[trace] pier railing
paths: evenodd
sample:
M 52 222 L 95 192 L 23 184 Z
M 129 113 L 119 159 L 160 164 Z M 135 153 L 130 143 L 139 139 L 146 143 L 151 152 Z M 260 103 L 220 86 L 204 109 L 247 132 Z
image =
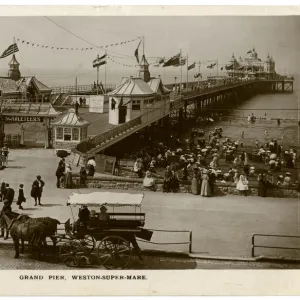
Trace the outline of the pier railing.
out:
M 77 150 L 84 153 L 104 150 L 108 146 L 112 145 L 113 141 L 119 139 L 122 135 L 127 136 L 129 135 L 131 131 L 137 131 L 157 121 L 171 113 L 173 111 L 175 111 L 183 107 L 188 99 L 196 95 L 188 96 L 184 95 L 180 97 L 179 95 L 172 98 L 176 100 L 168 102 L 169 101 L 160 101 L 156 103 L 155 107 L 149 108 L 143 113 L 139 116 L 123 124 L 121 124 L 98 135 L 94 137 L 86 139 L 80 142 L 77 146 Z M 205 95 L 206 93 L 210 93 L 224 90 L 225 89 L 237 87 L 245 85 L 256 81 L 255 79 L 250 81 L 233 83 L 221 86 L 217 86 L 206 89 L 202 91 L 198 91 L 197 96 Z
M 77 87 L 73 85 L 74 86 L 68 86 L 54 87 L 50 88 L 52 89 L 52 94 L 66 94 L 73 93 L 92 92 L 96 92 L 97 90 L 97 88 L 94 88 L 94 85 L 92 84 L 88 85 L 78 85 Z M 116 85 L 114 84 L 107 84 L 103 86 L 108 91 L 115 89 Z M 100 88 L 98 88 L 98 89 L 100 92 Z

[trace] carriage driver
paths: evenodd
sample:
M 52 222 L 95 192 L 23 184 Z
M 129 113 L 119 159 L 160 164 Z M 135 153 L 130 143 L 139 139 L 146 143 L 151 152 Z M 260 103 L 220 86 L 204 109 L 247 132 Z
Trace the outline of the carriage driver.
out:
M 100 221 L 104 221 L 105 222 L 109 221 L 110 217 L 108 213 L 107 214 L 107 209 L 103 204 L 100 208 L 99 219 Z
M 91 210 L 90 213 L 89 222 L 88 220 L 87 229 L 90 230 L 94 230 L 98 228 L 99 226 L 99 220 L 96 215 L 96 211 L 95 210 Z
M 81 222 L 85 228 L 86 226 L 87 228 L 87 224 L 89 220 L 90 214 L 90 212 L 87 206 L 85 205 L 83 205 L 81 209 L 80 209 L 78 214 L 79 220 L 78 219 L 78 224 L 79 226 Z

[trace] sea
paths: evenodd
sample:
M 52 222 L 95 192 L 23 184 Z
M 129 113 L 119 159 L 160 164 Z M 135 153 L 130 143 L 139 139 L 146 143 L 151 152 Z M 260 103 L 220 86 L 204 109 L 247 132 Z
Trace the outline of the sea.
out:
M 224 136 L 235 140 L 243 141 L 245 145 L 255 145 L 255 140 L 258 140 L 261 145 L 272 139 L 276 139 L 286 148 L 295 148 L 300 149 L 300 127 L 298 123 L 300 119 L 300 76 L 294 78 L 294 93 L 279 93 L 258 95 L 241 104 L 232 111 L 232 120 L 221 121 L 211 124 L 211 128 L 218 126 L 222 127 L 224 134 Z M 249 124 L 246 119 L 241 119 L 241 117 L 246 117 L 253 113 L 256 118 L 256 122 L 253 124 Z M 281 119 L 281 122 L 278 126 L 277 119 Z

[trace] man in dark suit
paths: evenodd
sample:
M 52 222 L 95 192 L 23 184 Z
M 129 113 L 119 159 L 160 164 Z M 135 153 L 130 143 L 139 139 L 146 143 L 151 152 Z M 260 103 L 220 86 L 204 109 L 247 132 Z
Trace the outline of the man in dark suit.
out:
M 14 189 L 13 190 L 10 186 L 9 188 L 9 184 L 6 184 L 6 191 L 4 196 L 4 200 L 8 200 L 10 204 L 11 205 L 14 199 L 15 192 Z
M 31 195 L 34 199 L 35 201 L 35 205 L 33 206 L 37 206 L 37 201 L 37 199 L 39 203 L 38 204 L 41 205 L 41 198 L 43 190 L 43 188 L 45 184 L 43 180 L 42 180 L 40 175 L 38 175 L 36 180 L 33 182 L 31 191 Z

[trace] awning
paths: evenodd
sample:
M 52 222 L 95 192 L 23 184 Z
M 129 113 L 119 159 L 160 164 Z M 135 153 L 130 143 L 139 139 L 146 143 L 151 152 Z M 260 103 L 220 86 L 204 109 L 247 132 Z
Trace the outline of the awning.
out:
M 124 193 L 102 192 L 95 192 L 88 194 L 80 194 L 74 193 L 68 197 L 67 205 L 84 205 L 98 207 L 102 206 L 102 205 L 114 207 L 131 206 L 136 206 L 136 207 L 140 206 L 144 197 L 144 194 L 134 194 Z
M 51 103 L 33 103 L 27 102 L 23 103 L 12 101 L 11 101 L 4 100 L 0 101 L 0 110 L 2 115 L 7 116 L 36 116 L 51 117 L 55 117 L 59 115 L 61 113 L 54 109 Z

